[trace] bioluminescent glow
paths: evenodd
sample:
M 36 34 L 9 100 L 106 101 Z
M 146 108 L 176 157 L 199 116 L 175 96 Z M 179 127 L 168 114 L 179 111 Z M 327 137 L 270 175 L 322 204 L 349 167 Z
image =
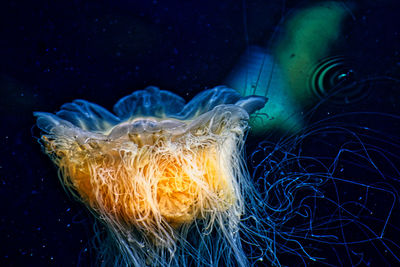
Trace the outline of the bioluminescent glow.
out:
M 266 98 L 254 96 L 242 97 L 232 89 L 219 87 L 202 92 L 188 103 L 173 93 L 150 87 L 145 90 L 136 92 L 120 100 L 114 107 L 115 115 L 94 104 L 81 100 L 66 104 L 55 114 L 37 112 L 37 125 L 44 133 L 40 139 L 44 150 L 58 167 L 61 180 L 65 187 L 92 211 L 108 232 L 99 248 L 99 264 L 121 266 L 250 266 L 259 262 L 275 266 L 285 265 L 286 256 L 296 257 L 306 266 L 310 261 L 331 264 L 337 253 L 348 253 L 348 258 L 339 261 L 355 265 L 369 262 L 367 255 L 358 252 L 360 245 L 382 247 L 395 261 L 399 261 L 396 245 L 386 233 L 397 201 L 397 191 L 390 186 L 400 171 L 396 168 L 396 155 L 386 153 L 384 146 L 400 144 L 395 137 L 385 136 L 368 128 L 338 122 L 346 119 L 346 114 L 312 124 L 296 135 L 285 137 L 277 141 L 264 140 L 251 150 L 247 160 L 242 153 L 249 115 L 265 104 Z M 397 121 L 400 118 L 376 114 L 381 119 Z M 325 147 L 323 154 L 314 154 L 312 147 Z M 385 199 L 385 206 L 380 206 L 370 199 Z M 362 117 L 374 115 L 360 113 L 351 115 Z M 335 143 L 338 135 L 346 142 Z
M 161 266 L 169 265 L 180 266 L 193 264 L 200 265 L 216 265 L 223 259 L 230 259 L 241 265 L 246 265 L 247 259 L 242 248 L 239 234 L 241 218 L 244 214 L 245 198 L 244 191 L 249 189 L 249 179 L 242 156 L 243 140 L 250 114 L 264 105 L 267 99 L 258 96 L 242 97 L 232 89 L 219 87 L 202 92 L 188 103 L 175 94 L 151 86 L 121 99 L 114 107 L 115 116 L 101 107 L 83 100 L 79 100 L 63 105 L 60 111 L 55 114 L 36 112 L 37 126 L 46 133 L 41 137 L 44 149 L 60 170 L 60 177 L 65 187 L 87 206 L 108 229 L 120 251 L 120 255 L 108 255 L 112 262 L 127 265 L 143 266 L 147 264 Z
M 270 100 L 262 109 L 254 113 L 251 117 L 250 124 L 252 128 L 252 132 L 260 136 L 264 136 L 272 130 L 278 129 L 284 132 L 295 133 L 305 127 L 302 114 L 303 108 L 319 102 L 319 98 L 315 97 L 315 89 L 310 85 L 316 83 L 315 71 L 316 67 L 337 53 L 333 47 L 339 45 L 342 34 L 344 21 L 350 17 L 353 3 L 349 2 L 345 5 L 336 1 L 322 1 L 305 7 L 297 9 L 286 18 L 270 47 L 250 46 L 246 49 L 238 63 L 226 79 L 225 84 L 237 90 L 242 96 L 253 95 L 266 96 Z M 336 68 L 338 73 L 332 73 L 327 76 L 331 79 L 340 74 L 346 74 L 346 69 Z M 323 94 L 330 93 L 327 89 Z
M 396 151 L 400 146 L 398 135 L 389 135 L 377 128 L 368 128 L 367 118 L 373 118 L 373 124 L 385 121 L 385 130 L 400 122 L 399 116 L 370 112 L 339 113 L 326 109 L 319 119 L 311 118 L 322 102 L 338 104 L 351 103 L 365 94 L 362 80 L 351 78 L 355 74 L 348 59 L 333 51 L 342 32 L 343 23 L 352 16 L 352 5 L 334 1 L 323 1 L 292 12 L 271 47 L 248 46 L 238 65 L 226 79 L 226 84 L 234 89 L 222 86 L 203 91 L 188 102 L 174 93 L 153 87 L 134 92 L 118 101 L 112 113 L 97 105 L 81 99 L 65 104 L 57 113 L 35 112 L 37 125 L 42 131 L 40 142 L 44 151 L 59 168 L 59 176 L 64 187 L 93 213 L 107 231 L 99 234 L 98 265 L 107 266 L 256 266 L 278 266 L 307 265 L 314 262 L 331 266 L 366 266 L 378 261 L 372 257 L 380 255 L 387 265 L 400 262 L 400 247 L 393 237 L 399 234 L 393 214 L 398 210 L 398 190 L 400 157 Z M 246 133 L 250 129 L 252 139 L 245 144 Z M 368 249 L 376 251 L 372 256 L 368 255 Z

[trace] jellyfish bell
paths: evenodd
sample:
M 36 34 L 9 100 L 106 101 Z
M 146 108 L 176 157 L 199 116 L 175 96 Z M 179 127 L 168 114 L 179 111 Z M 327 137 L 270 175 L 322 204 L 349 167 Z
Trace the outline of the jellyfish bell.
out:
M 228 258 L 233 257 L 241 266 L 246 262 L 238 234 L 240 219 L 244 211 L 243 189 L 249 180 L 240 154 L 250 114 L 264 106 L 266 98 L 258 96 L 243 97 L 235 91 L 226 87 L 218 87 L 204 91 L 187 103 L 176 94 L 153 87 L 149 87 L 122 98 L 114 107 L 114 115 L 98 105 L 82 100 L 76 100 L 62 106 L 58 113 L 35 112 L 38 127 L 44 132 L 41 138 L 44 150 L 58 167 L 63 185 L 89 208 L 109 229 L 122 254 L 112 261 L 130 265 L 144 266 L 151 261 L 156 265 L 178 265 L 192 261 L 198 265 L 218 263 L 221 251 Z M 204 227 L 198 231 L 199 239 L 185 242 L 189 229 L 198 228 L 201 220 Z M 217 232 L 212 248 L 209 240 L 212 232 Z

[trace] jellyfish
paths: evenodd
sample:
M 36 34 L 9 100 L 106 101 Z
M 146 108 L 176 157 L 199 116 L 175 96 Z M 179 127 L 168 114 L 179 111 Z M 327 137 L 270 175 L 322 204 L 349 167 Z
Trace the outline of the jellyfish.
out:
M 81 100 L 66 104 L 55 114 L 36 112 L 38 126 L 43 132 L 40 141 L 44 151 L 59 168 L 59 176 L 64 187 L 90 210 L 103 226 L 96 236 L 101 238 L 98 250 L 100 266 L 286 266 L 316 264 L 353 266 L 400 263 L 400 246 L 396 242 L 398 219 L 393 215 L 399 212 L 398 190 L 400 156 L 396 150 L 400 147 L 399 134 L 387 135 L 377 127 L 371 129 L 365 121 L 372 116 L 388 125 L 398 125 L 400 116 L 369 112 L 355 112 L 324 117 L 329 112 L 321 112 L 322 119 L 316 120 L 302 114 L 325 102 L 329 104 L 350 103 L 359 98 L 361 78 L 351 86 L 346 84 L 354 78 L 353 67 L 335 50 L 344 22 L 351 17 L 352 8 L 335 1 L 325 1 L 294 12 L 285 25 L 285 30 L 272 47 L 249 47 L 241 61 L 224 83 L 234 89 L 219 87 L 202 92 L 187 104 L 182 98 L 170 92 L 151 87 L 122 98 L 114 107 L 114 115 L 97 105 Z M 250 132 L 252 139 L 246 145 L 249 155 L 244 157 L 245 136 Z M 278 141 L 270 132 L 280 130 Z
M 246 191 L 251 187 L 242 152 L 249 115 L 264 106 L 267 98 L 259 96 L 243 97 L 233 89 L 221 86 L 201 92 L 187 103 L 180 97 L 171 92 L 152 87 L 134 92 L 118 101 L 114 107 L 114 114 L 95 104 L 82 100 L 78 100 L 65 104 L 54 114 L 43 112 L 35 112 L 38 127 L 43 131 L 40 141 L 44 151 L 59 169 L 59 177 L 65 189 L 87 206 L 100 222 L 105 225 L 112 242 L 104 246 L 100 254 L 103 265 L 142 266 L 182 266 L 203 265 L 216 266 L 224 262 L 228 265 L 247 265 L 248 261 L 241 245 L 240 231 L 242 217 L 245 212 Z

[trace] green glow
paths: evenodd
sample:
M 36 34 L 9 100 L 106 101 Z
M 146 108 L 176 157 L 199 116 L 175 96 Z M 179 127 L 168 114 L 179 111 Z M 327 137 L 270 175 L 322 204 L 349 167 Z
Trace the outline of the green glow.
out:
M 258 47 L 250 47 L 243 56 L 237 66 L 228 77 L 226 81 L 227 85 L 235 89 L 244 96 L 255 94 L 265 96 L 269 99 L 265 107 L 255 114 L 251 121 L 252 132 L 258 135 L 262 135 L 273 130 L 277 130 L 290 133 L 301 129 L 304 125 L 302 117 L 302 111 L 307 105 L 312 104 L 315 99 L 309 86 L 309 82 L 313 69 L 319 61 L 330 55 L 333 45 L 338 43 L 341 33 L 341 29 L 344 19 L 350 14 L 349 7 L 337 2 L 323 2 L 295 11 L 285 22 L 282 26 L 283 33 L 275 41 L 271 51 Z
M 320 61 L 333 53 L 332 47 L 340 41 L 342 24 L 349 13 L 350 8 L 341 3 L 333 2 L 324 2 L 310 7 L 299 10 L 284 24 L 284 34 L 279 38 L 275 44 L 274 53 L 276 59 L 283 71 L 284 78 L 290 89 L 290 94 L 294 96 L 296 100 L 304 105 L 312 102 L 312 96 L 308 84 L 310 78 L 314 67 Z
M 289 93 L 290 91 L 285 82 L 280 66 L 277 65 L 272 56 L 267 54 L 262 48 L 256 47 L 250 47 L 247 52 L 242 58 L 237 67 L 232 71 L 227 80 L 227 85 L 235 89 L 241 94 L 245 96 L 252 95 L 260 95 L 265 96 L 269 99 L 264 108 L 259 111 L 254 113 L 251 118 L 250 123 L 253 134 L 262 135 L 271 129 L 276 129 L 280 128 L 296 130 L 302 126 L 300 112 L 298 108 Z

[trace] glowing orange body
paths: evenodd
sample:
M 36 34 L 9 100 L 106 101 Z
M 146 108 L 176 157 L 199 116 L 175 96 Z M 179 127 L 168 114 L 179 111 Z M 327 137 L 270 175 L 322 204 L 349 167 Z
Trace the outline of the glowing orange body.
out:
M 95 104 L 82 100 L 77 100 L 63 105 L 60 111 L 55 114 L 43 112 L 35 112 L 38 127 L 44 132 L 41 139 L 45 151 L 59 168 L 59 176 L 65 188 L 89 208 L 105 228 L 111 243 L 104 242 L 104 248 L 100 257 L 105 259 L 103 266 L 185 266 L 193 264 L 199 266 L 217 266 L 221 259 L 236 258 L 239 266 L 245 266 L 247 261 L 241 248 L 239 235 L 241 216 L 245 213 L 244 191 L 248 186 L 248 175 L 241 152 L 250 114 L 264 106 L 266 99 L 258 96 L 242 97 L 232 89 L 221 86 L 203 91 L 186 104 L 182 98 L 170 92 L 151 87 L 141 91 L 136 91 L 118 101 L 114 106 L 115 115 Z
M 220 159 L 215 145 L 202 146 L 186 149 L 182 146 L 173 150 L 167 147 L 161 148 L 162 142 L 157 145 L 137 147 L 131 151 L 118 151 L 110 144 L 91 143 L 84 145 L 74 145 L 72 149 L 65 150 L 49 145 L 58 156 L 56 162 L 62 170 L 65 184 L 78 192 L 83 201 L 100 214 L 109 214 L 121 225 L 133 225 L 143 228 L 154 227 L 162 218 L 173 227 L 177 227 L 184 223 L 189 223 L 200 217 L 204 217 L 207 210 L 222 211 L 234 203 L 234 194 L 229 175 L 229 170 L 224 170 L 220 163 Z

